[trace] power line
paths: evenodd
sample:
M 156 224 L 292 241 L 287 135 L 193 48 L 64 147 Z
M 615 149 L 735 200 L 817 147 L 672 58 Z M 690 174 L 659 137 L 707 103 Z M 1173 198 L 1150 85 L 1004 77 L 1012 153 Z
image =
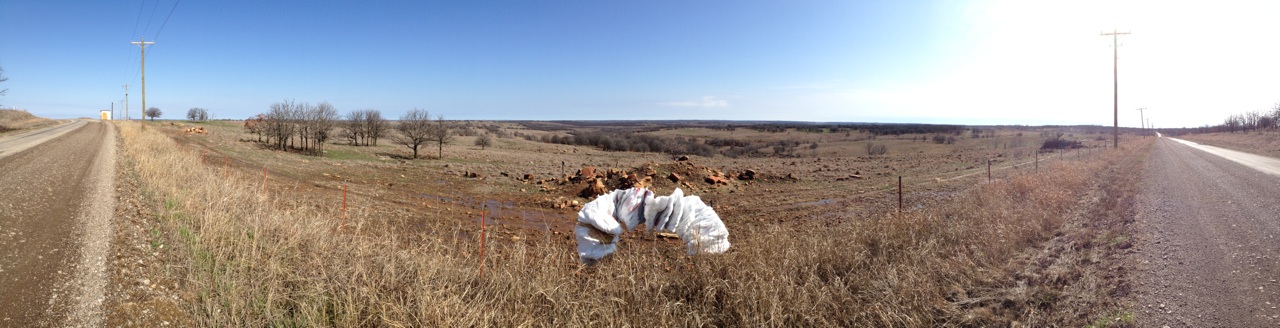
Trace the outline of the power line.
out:
M 140 0 L 139 3 L 140 4 L 138 14 L 136 15 L 134 28 L 129 37 L 131 39 L 137 36 L 137 28 L 140 23 L 140 18 L 144 8 L 146 0 Z M 126 75 L 128 75 L 131 70 L 132 72 L 132 65 L 133 61 L 130 53 L 129 57 L 126 58 Z
M 148 34 L 145 32 L 149 31 L 149 27 L 154 18 L 154 16 L 155 12 L 158 7 L 158 1 L 160 0 L 156 0 L 156 4 L 154 5 L 153 6 L 153 10 L 151 14 L 150 13 L 148 23 L 145 29 L 144 30 L 143 35 Z
M 158 37 L 163 30 L 178 5 L 179 3 L 180 5 L 181 0 L 177 0 L 166 17 L 161 26 L 158 30 L 156 34 L 153 38 L 154 39 L 158 40 Z
M 141 0 L 138 14 L 135 20 L 135 24 L 133 32 L 131 34 L 130 39 L 137 35 L 137 27 L 140 22 L 140 17 L 145 6 L 145 0 Z

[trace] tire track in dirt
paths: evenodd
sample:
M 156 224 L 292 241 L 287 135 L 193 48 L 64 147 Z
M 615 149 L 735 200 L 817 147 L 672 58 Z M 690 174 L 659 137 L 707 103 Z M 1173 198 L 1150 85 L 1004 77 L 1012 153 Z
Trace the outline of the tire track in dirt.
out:
M 1259 171 L 1173 141 L 1163 137 L 1153 149 L 1138 217 L 1140 241 L 1138 247 L 1139 272 L 1136 276 L 1138 295 L 1135 311 L 1143 326 L 1213 326 L 1254 327 L 1280 324 L 1280 285 L 1276 280 L 1280 271 L 1280 239 L 1280 202 L 1273 197 L 1280 193 L 1280 180 Z
M 114 154 L 113 129 L 101 122 L 88 122 L 65 134 L 19 152 L 0 157 L 0 301 L 0 326 L 100 325 L 104 264 L 104 254 L 109 246 L 104 236 L 110 234 L 114 168 L 111 164 Z

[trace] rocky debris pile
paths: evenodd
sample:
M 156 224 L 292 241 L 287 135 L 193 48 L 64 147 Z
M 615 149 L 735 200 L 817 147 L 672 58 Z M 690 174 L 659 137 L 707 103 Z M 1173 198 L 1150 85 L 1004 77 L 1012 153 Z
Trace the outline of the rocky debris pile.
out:
M 590 199 L 604 194 L 611 190 L 628 189 L 632 188 L 673 187 L 691 191 L 703 191 L 740 185 L 745 186 L 762 179 L 794 179 L 794 177 L 769 176 L 753 169 L 746 169 L 729 171 L 713 168 L 698 164 L 687 156 L 683 156 L 666 164 L 646 163 L 638 167 L 627 169 L 610 168 L 604 169 L 593 166 L 585 166 L 572 173 L 557 177 L 539 179 L 533 174 L 523 174 L 520 180 L 527 184 L 538 184 L 538 190 L 553 195 L 544 199 L 543 203 L 552 208 L 559 209 L 573 208 L 564 197 L 575 197 Z
M 583 198 L 592 198 L 596 196 L 601 195 L 609 191 L 601 178 L 595 178 L 593 183 L 590 183 L 584 188 L 579 192 L 579 196 Z
M 553 199 L 551 198 L 546 199 L 544 202 L 549 208 L 558 209 L 562 209 L 579 210 L 581 207 L 581 202 L 576 199 L 571 199 L 561 196 Z
M 184 131 L 185 132 L 189 134 L 206 134 L 208 133 L 206 129 L 204 127 L 200 126 L 195 126 L 197 127 L 185 128 Z

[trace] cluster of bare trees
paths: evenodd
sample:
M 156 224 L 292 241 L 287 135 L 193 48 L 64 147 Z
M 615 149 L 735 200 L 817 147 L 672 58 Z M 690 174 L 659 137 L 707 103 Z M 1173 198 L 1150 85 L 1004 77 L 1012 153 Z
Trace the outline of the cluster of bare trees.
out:
M 1260 129 L 1274 129 L 1280 126 L 1280 103 L 1276 103 L 1269 111 L 1252 111 L 1239 114 L 1234 114 L 1227 117 L 1222 124 L 1211 128 L 1215 132 L 1242 132 Z
M 274 143 L 276 148 L 286 151 L 289 147 L 305 150 L 310 150 L 322 155 L 323 145 L 331 136 L 338 119 L 338 115 L 335 107 L 326 102 L 315 105 L 287 100 L 271 105 L 267 114 L 260 116 L 260 120 L 252 123 L 246 122 L 246 128 L 251 132 L 267 137 L 266 143 Z
M 377 146 L 378 140 L 384 136 L 389 126 L 387 120 L 383 118 L 378 110 L 370 109 L 365 110 L 358 110 L 350 112 L 341 125 L 345 129 L 341 133 L 342 137 L 349 141 L 351 145 Z
M 208 113 L 207 109 L 197 107 L 197 108 L 190 108 L 187 114 L 187 119 L 190 121 L 204 121 L 208 120 Z
M 280 150 L 294 149 L 311 150 L 316 154 L 323 154 L 323 144 L 329 140 L 336 128 L 341 127 L 338 136 L 347 140 L 354 146 L 376 146 L 379 139 L 386 138 L 393 124 L 382 117 L 378 110 L 369 109 L 350 112 L 344 119 L 340 120 L 335 107 L 326 102 L 313 106 L 307 103 L 299 103 L 291 100 L 272 104 L 269 111 L 246 120 L 244 126 L 247 131 L 258 135 L 258 141 L 267 143 Z M 413 158 L 418 158 L 420 146 L 432 143 L 437 145 L 438 157 L 442 158 L 444 145 L 450 143 L 454 138 L 452 124 L 441 115 L 433 120 L 426 110 L 414 109 L 406 113 L 394 127 L 401 135 L 393 140 L 413 150 Z
M 443 152 L 443 145 L 449 143 L 454 139 L 451 124 L 445 120 L 444 116 L 440 115 L 433 121 L 427 111 L 415 108 L 401 116 L 397 129 L 401 135 L 397 142 L 413 150 L 413 158 L 418 158 L 418 150 L 421 145 L 434 142 L 438 147 L 438 158 L 442 158 Z

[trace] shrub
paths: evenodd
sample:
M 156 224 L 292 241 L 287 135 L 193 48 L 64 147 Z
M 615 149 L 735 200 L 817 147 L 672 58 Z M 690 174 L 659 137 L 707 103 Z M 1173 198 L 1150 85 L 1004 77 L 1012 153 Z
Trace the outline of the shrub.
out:
M 883 155 L 887 153 L 887 146 L 882 144 L 878 144 L 868 143 L 867 146 L 867 155 Z
M 1083 148 L 1084 147 L 1079 141 L 1073 140 L 1068 140 L 1055 137 L 1055 138 L 1046 139 L 1042 145 L 1041 150 L 1069 149 Z

